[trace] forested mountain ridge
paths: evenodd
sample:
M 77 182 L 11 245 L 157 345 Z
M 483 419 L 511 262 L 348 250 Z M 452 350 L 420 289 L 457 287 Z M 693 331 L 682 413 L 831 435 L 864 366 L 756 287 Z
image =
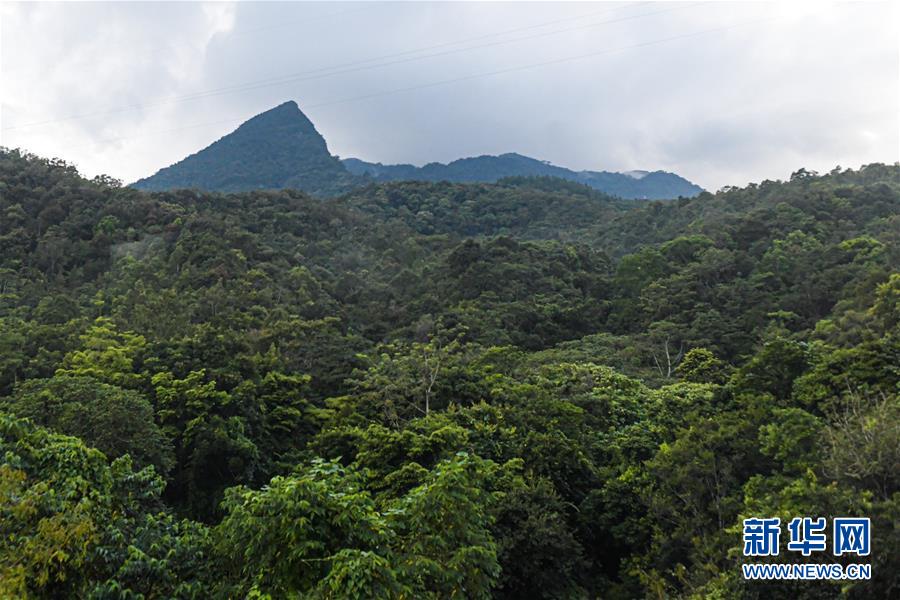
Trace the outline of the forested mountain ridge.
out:
M 631 199 L 668 199 L 697 196 L 704 189 L 675 174 L 662 171 L 622 173 L 603 171 L 575 171 L 515 153 L 509 153 L 496 156 L 486 155 L 458 159 L 447 164 L 430 163 L 418 168 L 410 164 L 386 165 L 349 158 L 342 161 L 346 168 L 355 175 L 367 176 L 379 182 L 410 180 L 460 182 L 493 182 L 510 177 L 554 177 L 584 184 L 611 195 Z
M 788 182 L 769 182 L 671 202 L 623 202 L 577 184 L 546 178 L 514 178 L 494 184 L 374 183 L 326 202 L 292 190 L 227 194 L 186 191 L 144 193 L 105 178 L 86 181 L 68 164 L 5 150 L 0 155 L 0 525 L 0 597 L 240 597 L 564 597 L 889 598 L 897 591 L 900 439 L 900 166 L 876 165 L 818 175 L 799 170 Z M 749 516 L 839 515 L 871 516 L 873 580 L 856 582 L 747 582 L 740 576 L 740 519 Z
M 517 154 L 460 159 L 448 165 L 433 163 L 420 168 L 409 165 L 383 165 L 352 159 L 340 160 L 329 153 L 325 140 L 295 102 L 289 101 L 253 117 L 235 130 L 202 150 L 131 185 L 135 188 L 150 191 L 185 189 L 225 192 L 284 189 L 297 189 L 322 197 L 331 197 L 375 181 L 416 180 L 462 182 L 492 182 L 509 177 L 554 177 L 578 182 L 615 196 L 632 199 L 665 199 L 693 196 L 701 192 L 701 188 L 674 174 L 662 172 L 634 172 L 630 174 L 585 171 L 577 172 Z

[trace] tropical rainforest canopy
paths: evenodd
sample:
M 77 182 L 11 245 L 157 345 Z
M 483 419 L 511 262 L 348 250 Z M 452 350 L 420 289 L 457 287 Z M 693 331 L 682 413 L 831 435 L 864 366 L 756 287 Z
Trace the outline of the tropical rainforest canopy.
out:
M 0 165 L 0 597 L 169 598 L 897 598 L 900 585 L 900 166 L 876 165 L 821 175 L 801 170 L 787 180 L 663 202 L 621 201 L 576 183 L 547 178 L 510 178 L 491 184 L 379 182 L 326 201 L 291 190 L 226 194 L 190 191 L 142 192 L 105 177 L 87 180 L 63 162 L 3 149 Z M 872 580 L 829 582 L 748 582 L 740 574 L 743 517 L 864 516 L 872 518 Z M 841 562 L 824 553 L 811 561 Z

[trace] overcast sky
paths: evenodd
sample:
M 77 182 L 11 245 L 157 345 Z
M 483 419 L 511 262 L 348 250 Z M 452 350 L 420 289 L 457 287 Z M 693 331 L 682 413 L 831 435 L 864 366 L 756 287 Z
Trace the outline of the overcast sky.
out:
M 0 145 L 67 159 L 89 177 L 103 172 L 129 182 L 194 153 L 257 113 L 288 100 L 296 100 L 337 155 L 387 163 L 445 161 L 466 156 L 517 152 L 576 169 L 607 170 L 662 169 L 676 172 L 709 189 L 787 177 L 800 167 L 818 170 L 900 160 L 900 14 L 896 3 L 580 2 L 576 3 L 260 2 L 220 3 L 1 3 L 0 12 Z

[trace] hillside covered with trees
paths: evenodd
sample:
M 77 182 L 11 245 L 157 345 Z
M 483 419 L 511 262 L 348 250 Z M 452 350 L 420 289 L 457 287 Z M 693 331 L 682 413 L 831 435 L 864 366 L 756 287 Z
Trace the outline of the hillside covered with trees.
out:
M 109 178 L 85 179 L 63 162 L 2 149 L 0 172 L 0 598 L 763 598 L 897 598 L 900 581 L 900 166 L 873 165 L 821 175 L 801 170 L 791 177 L 667 202 L 622 201 L 570 180 L 518 177 L 489 183 L 375 182 L 328 201 L 291 190 L 263 192 L 138 191 Z M 741 577 L 741 520 L 750 516 L 866 516 L 872 519 L 871 581 L 748 582 Z

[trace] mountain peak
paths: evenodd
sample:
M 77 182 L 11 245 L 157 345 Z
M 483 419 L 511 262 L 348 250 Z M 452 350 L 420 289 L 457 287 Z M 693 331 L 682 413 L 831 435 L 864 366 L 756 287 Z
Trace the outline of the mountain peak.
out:
M 269 127 L 293 127 L 301 132 L 319 137 L 324 144 L 324 139 L 316 130 L 313 124 L 303 112 L 295 101 L 290 100 L 258 114 L 241 124 L 234 134 L 244 128 Z
M 249 119 L 232 132 L 207 147 L 175 164 L 131 185 L 136 188 L 151 191 L 185 188 L 224 192 L 293 188 L 319 195 L 336 195 L 367 181 L 414 180 L 468 182 L 494 182 L 507 177 L 553 177 L 579 182 L 609 194 L 627 198 L 665 199 L 699 194 L 702 188 L 674 174 L 662 172 L 632 171 L 625 173 L 598 171 L 575 171 L 514 152 L 457 159 L 447 164 L 434 162 L 423 166 L 370 163 L 356 159 L 342 161 L 330 154 L 325 140 L 294 100 L 288 100 Z
M 290 100 L 280 104 L 261 113 L 250 119 L 251 120 L 266 116 L 267 115 L 280 115 L 290 116 L 298 113 L 304 116 L 296 101 Z
M 263 189 L 294 188 L 317 194 L 333 194 L 344 190 L 353 178 L 338 160 L 329 153 L 325 140 L 295 102 L 290 100 L 257 115 L 244 122 L 235 130 L 207 147 L 175 164 L 160 170 L 155 174 L 132 184 L 135 188 L 154 191 L 182 188 L 192 188 L 210 191 L 236 192 Z

